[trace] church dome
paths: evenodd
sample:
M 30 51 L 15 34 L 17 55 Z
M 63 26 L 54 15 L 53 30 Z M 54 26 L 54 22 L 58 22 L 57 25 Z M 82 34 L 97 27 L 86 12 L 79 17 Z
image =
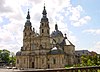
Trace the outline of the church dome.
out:
M 58 27 L 56 23 L 55 27 L 55 31 L 52 32 L 51 37 L 55 37 L 59 36 L 63 37 L 63 36 L 62 32 L 58 30 Z
M 31 26 L 31 22 L 30 21 L 26 21 L 25 26 Z
M 21 56 L 21 52 L 20 51 L 16 53 L 16 56 Z
M 54 31 L 53 31 L 51 35 L 51 37 L 63 36 L 62 32 L 58 30 Z

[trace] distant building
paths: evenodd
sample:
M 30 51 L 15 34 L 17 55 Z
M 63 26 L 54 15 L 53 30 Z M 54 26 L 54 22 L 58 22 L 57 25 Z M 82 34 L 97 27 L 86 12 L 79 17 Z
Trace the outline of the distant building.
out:
M 93 51 L 90 52 L 91 56 L 97 55 L 97 53 Z
M 81 56 L 84 55 L 91 55 L 91 53 L 87 50 L 79 50 L 75 51 L 75 63 L 77 64 L 81 63 Z
M 65 36 L 63 36 L 63 33 L 58 29 L 58 25 L 56 23 L 55 28 L 55 29 L 50 35 L 49 19 L 47 17 L 47 13 L 44 5 L 44 9 L 42 13 L 43 15 L 43 17 L 42 17 L 40 22 L 39 33 L 36 33 L 34 27 L 32 30 L 32 25 L 30 21 L 30 15 L 28 10 L 27 18 L 26 16 L 27 22 L 26 20 L 23 32 L 23 46 L 22 46 L 20 51 L 16 53 L 16 67 L 19 68 L 33 68 L 38 69 L 43 68 L 41 69 L 52 68 L 64 68 L 66 64 L 67 65 L 73 65 L 75 61 L 74 62 L 75 58 L 75 47 L 67 38 L 65 33 Z M 69 43 L 69 45 L 66 44 L 66 39 Z

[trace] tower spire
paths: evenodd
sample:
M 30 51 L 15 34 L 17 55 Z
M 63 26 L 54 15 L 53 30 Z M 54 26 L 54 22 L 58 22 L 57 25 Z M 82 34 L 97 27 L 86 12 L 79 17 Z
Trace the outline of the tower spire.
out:
M 46 9 L 45 4 L 44 2 L 44 6 L 43 13 L 42 11 L 43 17 L 42 16 L 41 21 L 48 21 Z
M 30 15 L 29 8 L 27 14 L 26 20 L 27 18 L 25 25 L 26 26 L 31 26 L 30 17 Z
M 26 19 L 29 20 L 30 20 L 30 15 L 29 12 L 30 13 L 28 8 L 28 12 Z
M 46 13 L 45 4 L 44 2 L 44 9 L 42 13 L 44 18 L 45 16 L 46 18 L 47 11 Z

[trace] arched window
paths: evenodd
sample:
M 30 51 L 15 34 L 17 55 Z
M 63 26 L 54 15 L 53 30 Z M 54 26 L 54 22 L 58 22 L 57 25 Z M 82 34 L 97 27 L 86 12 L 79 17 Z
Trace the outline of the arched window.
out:
M 44 25 L 42 22 L 42 27 Z
M 56 64 L 56 59 L 54 57 L 53 62 L 53 64 Z

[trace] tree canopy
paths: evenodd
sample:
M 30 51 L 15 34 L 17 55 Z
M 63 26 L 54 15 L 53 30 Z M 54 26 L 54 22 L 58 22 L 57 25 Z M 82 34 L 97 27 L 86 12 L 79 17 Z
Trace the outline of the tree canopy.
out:
M 96 66 L 100 65 L 100 55 L 96 55 L 92 56 L 90 55 L 86 56 L 88 55 L 83 55 L 81 58 L 82 67 L 83 66 Z
M 0 62 L 3 62 L 9 65 L 10 63 L 15 64 L 15 60 L 16 60 L 14 53 L 9 51 L 10 50 L 3 49 L 5 50 L 0 50 Z

